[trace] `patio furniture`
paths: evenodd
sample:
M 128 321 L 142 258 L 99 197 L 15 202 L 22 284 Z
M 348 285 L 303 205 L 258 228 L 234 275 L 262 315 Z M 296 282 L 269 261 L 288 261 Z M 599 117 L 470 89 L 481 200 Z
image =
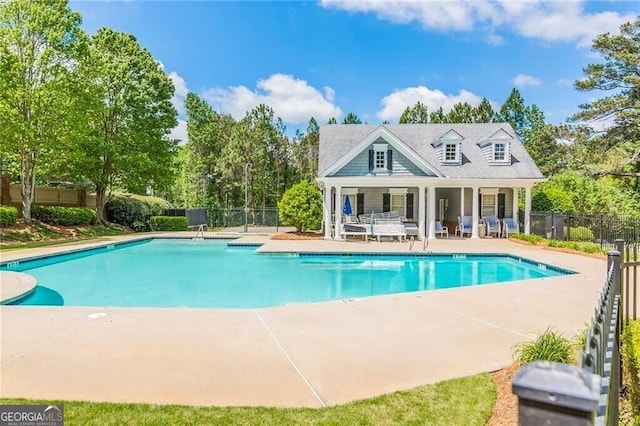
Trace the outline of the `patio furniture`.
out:
M 440 221 L 435 221 L 435 231 L 436 237 L 439 233 L 439 235 L 444 236 L 446 235 L 447 240 L 449 236 L 449 235 L 447 226 L 443 226 Z
M 392 238 L 397 237 L 401 241 L 406 238 L 406 234 L 407 235 L 405 226 L 398 220 L 390 220 L 380 219 L 375 221 L 373 225 L 373 236 L 377 237 L 378 242 L 380 242 L 382 237 L 390 237 Z
M 472 233 L 472 217 L 470 216 L 459 216 L 458 219 L 458 225 L 455 230 L 455 235 L 460 235 L 460 237 L 464 237 L 464 234 L 468 234 L 471 235 Z
M 371 229 L 371 225 L 366 225 L 348 224 L 346 223 L 341 225 L 341 229 L 340 233 L 342 239 L 347 240 L 347 236 L 363 236 L 364 241 L 368 241 L 368 237 L 372 235 Z
M 491 235 L 493 234 L 496 238 L 500 236 L 501 232 L 500 225 L 499 221 L 496 216 L 485 216 L 484 220 L 486 227 L 486 235 Z
M 520 232 L 519 231 L 519 225 L 517 221 L 516 221 L 512 218 L 504 218 L 503 221 L 502 237 L 504 238 L 508 238 L 509 234 L 516 233 Z

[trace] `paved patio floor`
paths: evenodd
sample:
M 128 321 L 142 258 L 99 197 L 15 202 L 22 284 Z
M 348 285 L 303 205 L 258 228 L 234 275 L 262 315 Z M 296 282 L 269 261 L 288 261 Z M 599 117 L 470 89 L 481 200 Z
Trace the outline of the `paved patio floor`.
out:
M 572 336 L 590 319 L 605 277 L 605 260 L 547 250 L 498 239 L 466 240 L 432 240 L 426 250 L 437 252 L 478 252 L 509 253 L 578 271 L 578 275 L 447 290 L 427 291 L 363 298 L 349 303 L 337 301 L 259 309 L 230 309 L 47 307 L 0 306 L 0 396 L 93 401 L 171 403 L 194 405 L 291 406 L 317 407 L 337 404 L 448 379 L 499 369 L 512 361 L 512 347 L 551 326 Z M 374 243 L 323 241 L 275 241 L 263 236 L 242 236 L 243 242 L 266 242 L 260 251 L 409 251 L 409 243 Z M 12 260 L 73 248 L 69 246 L 2 253 L 1 260 Z M 107 314 L 93 318 L 94 312 Z

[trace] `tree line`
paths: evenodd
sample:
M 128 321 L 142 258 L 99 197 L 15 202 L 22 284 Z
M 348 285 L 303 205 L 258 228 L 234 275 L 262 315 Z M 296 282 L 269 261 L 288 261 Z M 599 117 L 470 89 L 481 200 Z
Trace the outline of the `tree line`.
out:
M 273 207 L 288 188 L 301 181 L 313 181 L 317 175 L 320 124 L 311 116 L 306 129 L 288 137 L 284 123 L 269 105 L 258 105 L 238 120 L 211 107 L 204 99 L 190 92 L 185 99 L 188 141 L 182 146 L 168 136 L 177 123 L 177 113 L 171 102 L 175 88 L 159 62 L 131 35 L 103 27 L 91 36 L 80 30 L 81 16 L 69 8 L 66 0 L 12 0 L 0 3 L 0 153 L 2 171 L 21 183 L 23 219 L 29 224 L 34 185 L 62 181 L 90 187 L 96 191 L 99 219 L 105 221 L 104 206 L 115 190 L 143 194 L 150 188 L 177 206 L 244 207 L 245 195 L 250 208 Z M 602 56 L 602 62 L 586 66 L 583 77 L 574 84 L 581 91 L 603 91 L 606 96 L 580 106 L 580 111 L 562 125 L 548 124 L 539 106 L 526 104 L 520 92 L 514 88 L 496 111 L 485 97 L 476 107 L 461 101 L 447 112 L 441 107 L 430 112 L 422 102 L 407 107 L 399 118 L 399 123 L 458 123 L 509 122 L 546 177 L 560 176 L 571 171 L 592 180 L 604 181 L 636 204 L 640 198 L 640 59 L 640 19 L 622 26 L 620 35 L 603 34 L 594 40 L 593 50 Z M 342 124 L 362 124 L 362 120 L 352 112 L 343 117 Z M 595 130 L 590 122 L 603 119 L 608 127 Z M 326 124 L 338 124 L 333 117 Z M 562 190 L 571 191 L 569 183 Z M 557 179 L 566 183 L 576 180 Z

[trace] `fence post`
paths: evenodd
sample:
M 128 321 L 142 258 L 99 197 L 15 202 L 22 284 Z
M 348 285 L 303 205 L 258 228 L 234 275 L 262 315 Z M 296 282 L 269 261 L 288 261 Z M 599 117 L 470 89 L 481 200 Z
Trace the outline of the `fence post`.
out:
M 518 424 L 522 426 L 529 426 L 545 424 L 554 424 L 571 426 L 594 425 L 597 413 L 601 383 L 601 377 L 577 366 L 544 361 L 537 361 L 521 367 L 513 381 L 513 392 L 518 396 Z

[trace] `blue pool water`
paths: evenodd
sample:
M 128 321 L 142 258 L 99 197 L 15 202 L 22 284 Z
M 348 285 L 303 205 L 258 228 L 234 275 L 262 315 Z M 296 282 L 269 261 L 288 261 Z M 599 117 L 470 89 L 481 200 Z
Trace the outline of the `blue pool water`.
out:
M 37 278 L 38 290 L 16 303 L 23 305 L 119 306 L 154 307 L 211 307 L 250 308 L 363 297 L 376 295 L 458 287 L 563 275 L 570 272 L 509 256 L 459 255 L 384 255 L 260 254 L 255 252 L 256 247 L 227 247 L 227 241 L 150 240 L 2 266 L 5 269 L 23 271 Z

